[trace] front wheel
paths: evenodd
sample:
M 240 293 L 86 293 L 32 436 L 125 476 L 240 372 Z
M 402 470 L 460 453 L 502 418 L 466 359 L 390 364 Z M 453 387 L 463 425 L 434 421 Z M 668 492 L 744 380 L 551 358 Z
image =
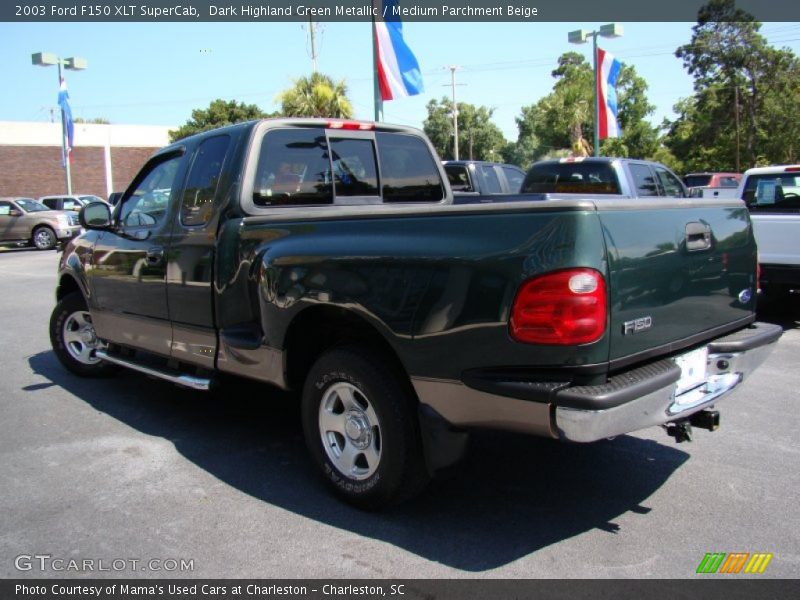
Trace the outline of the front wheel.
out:
M 32 240 L 35 247 L 40 250 L 49 250 L 55 247 L 57 242 L 57 238 L 55 232 L 50 227 L 44 226 L 40 226 L 33 231 Z
M 401 501 L 421 491 L 428 479 L 423 452 L 418 419 L 407 383 L 365 349 L 357 346 L 333 348 L 322 355 L 309 372 L 303 391 L 302 411 L 305 440 L 313 459 L 336 494 L 352 505 L 365 509 L 375 509 Z
M 98 377 L 110 375 L 115 371 L 115 366 L 100 359 L 96 354 L 97 350 L 103 349 L 106 345 L 97 338 L 89 311 L 80 292 L 72 292 L 58 302 L 51 316 L 50 325 L 50 336 L 53 349 L 61 364 L 76 375 L 87 377 Z

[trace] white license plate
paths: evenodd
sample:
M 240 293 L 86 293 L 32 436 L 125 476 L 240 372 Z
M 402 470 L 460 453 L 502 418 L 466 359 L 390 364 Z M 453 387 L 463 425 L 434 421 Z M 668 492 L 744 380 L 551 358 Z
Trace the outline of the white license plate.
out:
M 684 392 L 698 386 L 706 381 L 707 375 L 707 367 L 708 353 L 707 346 L 676 357 L 675 362 L 681 370 L 681 377 L 677 383 L 676 392 L 675 390 L 676 397 Z M 680 399 L 676 398 L 676 403 L 680 405 Z

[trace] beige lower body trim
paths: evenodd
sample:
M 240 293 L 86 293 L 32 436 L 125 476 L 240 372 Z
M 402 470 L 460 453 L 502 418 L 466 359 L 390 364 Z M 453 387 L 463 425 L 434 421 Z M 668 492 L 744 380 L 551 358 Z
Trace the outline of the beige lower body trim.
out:
M 415 377 L 411 380 L 421 403 L 427 404 L 454 426 L 469 428 L 470 427 L 513 431 L 554 438 L 558 436 L 552 430 L 551 422 L 550 405 L 495 395 L 471 389 L 459 381 L 431 379 Z

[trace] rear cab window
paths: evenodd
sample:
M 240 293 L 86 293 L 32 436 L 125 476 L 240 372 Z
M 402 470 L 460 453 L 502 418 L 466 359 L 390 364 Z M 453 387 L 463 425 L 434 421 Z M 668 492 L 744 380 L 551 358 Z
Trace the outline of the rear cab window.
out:
M 771 174 L 755 174 L 748 176 L 743 193 L 743 198 L 750 210 L 754 212 L 793 213 L 800 213 L 800 172 L 782 172 Z
M 620 188 L 615 171 L 611 164 L 603 162 L 565 162 L 563 163 L 546 163 L 532 166 L 527 175 L 522 188 L 522 193 L 620 194 Z
M 439 168 L 427 144 L 419 137 L 398 132 L 390 132 L 302 126 L 298 127 L 287 126 L 267 129 L 258 145 L 258 157 L 253 171 L 251 203 L 254 208 L 310 206 L 322 206 L 334 204 L 353 205 L 412 202 L 441 202 L 446 196 Z
M 454 192 L 475 192 L 474 187 L 471 181 L 469 171 L 466 165 L 455 165 L 449 164 L 444 166 L 445 171 L 451 188 Z

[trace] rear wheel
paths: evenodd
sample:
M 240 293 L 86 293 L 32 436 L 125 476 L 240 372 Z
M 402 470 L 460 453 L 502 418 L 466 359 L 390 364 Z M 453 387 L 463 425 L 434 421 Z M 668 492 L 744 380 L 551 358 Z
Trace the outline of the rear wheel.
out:
M 349 503 L 363 509 L 375 509 L 401 501 L 421 491 L 428 480 L 415 405 L 405 382 L 365 349 L 357 346 L 348 346 L 333 349 L 323 354 L 310 370 L 304 387 L 302 412 L 305 440 L 312 456 L 335 493 Z
M 49 226 L 40 226 L 35 229 L 32 236 L 32 241 L 35 247 L 40 250 L 49 250 L 55 247 L 57 242 L 57 238 L 54 231 Z
M 97 377 L 110 375 L 116 370 L 114 365 L 103 361 L 96 355 L 97 350 L 105 349 L 105 344 L 97 338 L 89 311 L 80 292 L 72 292 L 58 302 L 51 316 L 50 325 L 50 336 L 53 349 L 60 362 L 70 371 L 83 377 Z

